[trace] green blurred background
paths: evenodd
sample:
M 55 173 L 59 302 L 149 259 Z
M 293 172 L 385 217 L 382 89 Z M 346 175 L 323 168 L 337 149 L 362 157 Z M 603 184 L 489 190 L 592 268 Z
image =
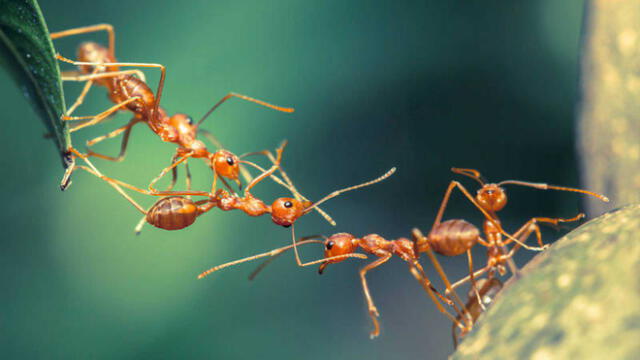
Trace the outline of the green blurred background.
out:
M 291 116 L 235 100 L 228 102 L 205 123 L 236 154 L 274 147 L 284 138 L 290 141 L 283 164 L 303 193 L 315 200 L 332 190 L 370 179 L 397 165 L 398 173 L 382 184 L 335 199 L 324 207 L 339 223 L 334 229 L 315 214 L 298 221 L 298 234 L 349 232 L 359 235 L 375 232 L 389 238 L 407 236 L 414 225 L 428 231 L 447 183 L 454 178 L 450 166 L 479 168 L 490 181 L 511 178 L 579 186 L 573 127 L 582 1 L 485 1 L 479 2 L 413 1 L 284 1 L 94 2 L 65 0 L 40 2 L 51 31 L 105 22 L 115 25 L 118 60 L 165 63 L 169 71 L 162 104 L 170 113 L 185 112 L 197 118 L 230 90 L 297 109 Z M 369 273 L 370 286 L 381 315 L 382 335 L 369 341 L 370 324 L 357 272 L 364 262 L 356 259 L 330 266 L 322 277 L 314 268 L 297 269 L 290 253 L 275 263 L 254 282 L 246 281 L 255 264 L 245 264 L 197 281 L 196 274 L 211 266 L 289 243 L 289 231 L 272 225 L 268 217 L 250 218 L 240 213 L 212 211 L 186 230 L 170 232 L 147 227 L 139 238 L 132 233 L 140 214 L 103 182 L 82 172 L 75 175 L 72 187 L 64 194 L 57 189 L 62 170 L 53 145 L 42 138 L 44 128 L 6 73 L 0 72 L 3 129 L 0 133 L 3 209 L 0 218 L 3 250 L 0 254 L 0 348 L 3 358 L 205 358 L 331 359 L 444 358 L 452 351 L 449 321 L 440 315 L 398 258 Z M 95 161 L 106 174 L 143 186 L 168 163 L 174 149 L 142 126 L 134 129 L 128 158 L 120 164 Z M 580 198 L 574 194 L 513 188 L 502 219 L 511 231 L 532 216 L 573 217 L 581 208 Z M 96 114 L 109 106 L 104 88 L 94 88 L 77 115 Z M 73 134 L 77 146 L 129 120 L 123 113 L 110 122 Z M 465 217 L 479 225 L 479 214 L 456 194 L 447 217 Z M 55 41 L 61 54 L 72 57 L 80 40 L 106 41 L 104 33 Z M 192 164 L 196 187 L 205 189 L 212 176 L 200 161 Z M 465 276 L 466 259 L 442 259 L 452 279 Z M 257 188 L 256 194 L 268 200 L 284 194 L 280 188 L 270 185 Z M 120 141 L 106 141 L 95 149 L 116 154 Z M 68 104 L 80 90 L 80 84 L 65 84 Z M 306 260 L 322 256 L 319 246 L 304 250 Z M 563 231 L 546 230 L 546 241 L 556 239 Z M 520 252 L 517 262 L 522 265 L 533 253 Z M 480 246 L 475 253 L 478 265 L 485 256 Z M 155 84 L 157 73 L 148 70 L 149 81 Z M 137 197 L 147 207 L 153 199 Z M 474 190 L 473 181 L 462 180 Z

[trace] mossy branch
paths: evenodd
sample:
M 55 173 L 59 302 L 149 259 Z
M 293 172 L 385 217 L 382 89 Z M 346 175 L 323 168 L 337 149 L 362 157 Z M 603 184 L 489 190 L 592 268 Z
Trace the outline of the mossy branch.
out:
M 636 358 L 640 352 L 640 244 L 638 236 L 640 232 L 640 204 L 635 204 L 603 215 L 576 229 L 558 241 L 548 250 L 538 255 L 522 269 L 522 278 L 508 282 L 487 312 L 478 321 L 474 329 L 465 339 L 451 359 L 627 359 Z

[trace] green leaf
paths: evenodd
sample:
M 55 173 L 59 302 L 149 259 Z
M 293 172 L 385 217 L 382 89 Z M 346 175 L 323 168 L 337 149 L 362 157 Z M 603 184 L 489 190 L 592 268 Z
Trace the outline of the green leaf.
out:
M 60 120 L 65 108 L 60 71 L 48 30 L 38 4 L 35 0 L 0 0 L 0 66 L 4 67 L 30 101 L 51 135 L 58 149 L 65 169 L 71 164 L 71 160 L 67 155 L 67 150 L 70 146 L 70 138 L 66 122 Z

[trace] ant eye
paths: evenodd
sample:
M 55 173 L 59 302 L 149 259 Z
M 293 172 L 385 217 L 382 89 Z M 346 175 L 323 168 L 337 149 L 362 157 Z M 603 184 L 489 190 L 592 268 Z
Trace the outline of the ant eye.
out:
M 291 201 L 287 201 L 284 203 L 284 207 L 289 208 L 291 208 L 293 205 Z
M 187 119 L 186 119 L 189 125 L 193 125 L 194 123 L 193 118 L 189 116 L 187 116 Z
M 330 241 L 326 243 L 326 248 L 327 250 L 331 250 L 335 243 L 333 242 L 335 241 Z
M 232 157 L 228 157 L 227 156 L 226 161 L 230 166 L 233 166 L 235 163 L 234 159 Z

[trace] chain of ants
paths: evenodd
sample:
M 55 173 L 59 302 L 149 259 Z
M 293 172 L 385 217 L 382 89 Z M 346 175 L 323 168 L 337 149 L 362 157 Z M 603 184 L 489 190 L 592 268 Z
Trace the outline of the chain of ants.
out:
M 498 275 L 505 275 L 507 266 L 514 277 L 519 271 L 511 258 L 520 247 L 539 252 L 547 247 L 542 241 L 539 225 L 578 221 L 584 214 L 569 218 L 533 217 L 511 235 L 504 230 L 496 213 L 508 203 L 504 185 L 518 185 L 544 190 L 550 189 L 583 193 L 607 202 L 607 197 L 586 190 L 513 180 L 488 184 L 477 170 L 453 168 L 452 172 L 475 179 L 481 186 L 474 197 L 460 182 L 452 181 L 447 188 L 435 220 L 427 236 L 415 227 L 411 232 L 411 238 L 386 239 L 376 233 L 359 237 L 346 233 L 337 233 L 321 240 L 319 236 L 296 238 L 294 224 L 297 219 L 315 209 L 330 223 L 335 226 L 335 221 L 317 206 L 345 192 L 365 187 L 383 181 L 395 172 L 395 167 L 376 179 L 335 191 L 313 203 L 299 193 L 281 166 L 281 162 L 286 142 L 281 143 L 274 154 L 267 150 L 237 156 L 224 148 L 212 133 L 200 128 L 204 120 L 223 103 L 232 98 L 237 98 L 290 114 L 294 109 L 275 105 L 243 95 L 230 93 L 217 102 L 196 124 L 189 115 L 179 113 L 169 116 L 160 104 L 166 69 L 161 64 L 118 62 L 115 57 L 115 33 L 111 25 L 102 24 L 52 33 L 52 39 L 106 30 L 109 41 L 108 49 L 94 42 L 82 43 L 78 50 L 78 62 L 57 54 L 59 60 L 79 66 L 81 72 L 63 73 L 63 80 L 85 82 L 81 94 L 63 116 L 63 120 L 80 122 L 70 132 L 98 124 L 120 110 L 132 112 L 133 117 L 128 123 L 107 134 L 88 141 L 86 154 L 69 147 L 71 163 L 60 184 L 64 191 L 70 184 L 71 174 L 79 168 L 105 181 L 144 215 L 136 227 L 137 234 L 145 223 L 167 230 L 178 230 L 193 224 L 197 217 L 215 208 L 225 211 L 240 210 L 250 216 L 270 214 L 275 224 L 291 228 L 292 244 L 263 253 L 216 266 L 200 274 L 198 279 L 225 268 L 256 259 L 269 258 L 250 275 L 251 280 L 270 262 L 285 251 L 293 249 L 298 266 L 319 265 L 319 274 L 329 265 L 351 258 L 367 259 L 366 255 L 355 251 L 359 249 L 378 258 L 360 270 L 360 280 L 373 326 L 372 339 L 380 334 L 379 314 L 369 290 L 366 275 L 369 271 L 382 265 L 395 255 L 406 261 L 410 272 L 421 285 L 439 310 L 452 321 L 454 344 L 470 330 L 478 317 L 503 286 Z M 131 131 L 137 123 L 145 123 L 163 141 L 176 144 L 177 148 L 170 164 L 143 189 L 106 176 L 95 167 L 89 158 L 95 157 L 111 161 L 123 161 Z M 451 194 L 457 188 L 484 217 L 482 230 L 462 219 L 442 220 Z M 93 84 L 104 86 L 115 105 L 96 116 L 71 116 L 83 101 Z M 192 158 L 202 158 L 213 171 L 211 191 L 192 191 L 188 161 Z M 444 256 L 467 256 L 469 275 L 454 283 L 449 280 L 434 252 Z M 294 196 L 277 198 L 270 206 L 251 193 L 251 189 L 268 177 L 287 189 Z M 426 253 L 446 288 L 444 294 L 435 288 L 418 260 L 421 253 Z M 324 247 L 324 258 L 302 263 L 298 251 L 298 246 L 320 242 Z M 91 147 L 101 141 L 123 135 L 118 156 L 110 156 L 94 152 Z M 143 72 L 138 69 L 121 71 L 121 67 L 156 68 L 161 71 L 158 87 L 155 93 L 147 86 Z M 128 195 L 123 188 L 147 195 L 162 197 L 152 206 L 146 210 Z M 487 261 L 484 267 L 474 271 L 471 249 L 478 244 L 487 248 Z M 186 191 L 173 191 L 177 178 L 177 168 L 183 163 L 186 171 Z M 267 169 L 244 158 L 252 155 L 264 155 L 272 165 Z M 466 283 L 471 283 L 468 301 L 462 302 L 455 289 Z M 165 191 L 157 190 L 154 185 L 171 171 L 173 178 Z M 202 141 L 196 138 L 201 133 L 218 149 L 211 153 Z M 242 197 L 227 182 L 232 180 L 242 190 L 241 175 L 246 185 Z M 530 246 L 525 243 L 533 233 L 539 246 Z M 249 166 L 260 172 L 254 179 L 244 166 Z M 190 196 L 202 196 L 205 200 L 193 201 Z M 85 165 L 76 164 L 76 159 L 81 159 Z M 218 188 L 218 178 L 225 188 Z

